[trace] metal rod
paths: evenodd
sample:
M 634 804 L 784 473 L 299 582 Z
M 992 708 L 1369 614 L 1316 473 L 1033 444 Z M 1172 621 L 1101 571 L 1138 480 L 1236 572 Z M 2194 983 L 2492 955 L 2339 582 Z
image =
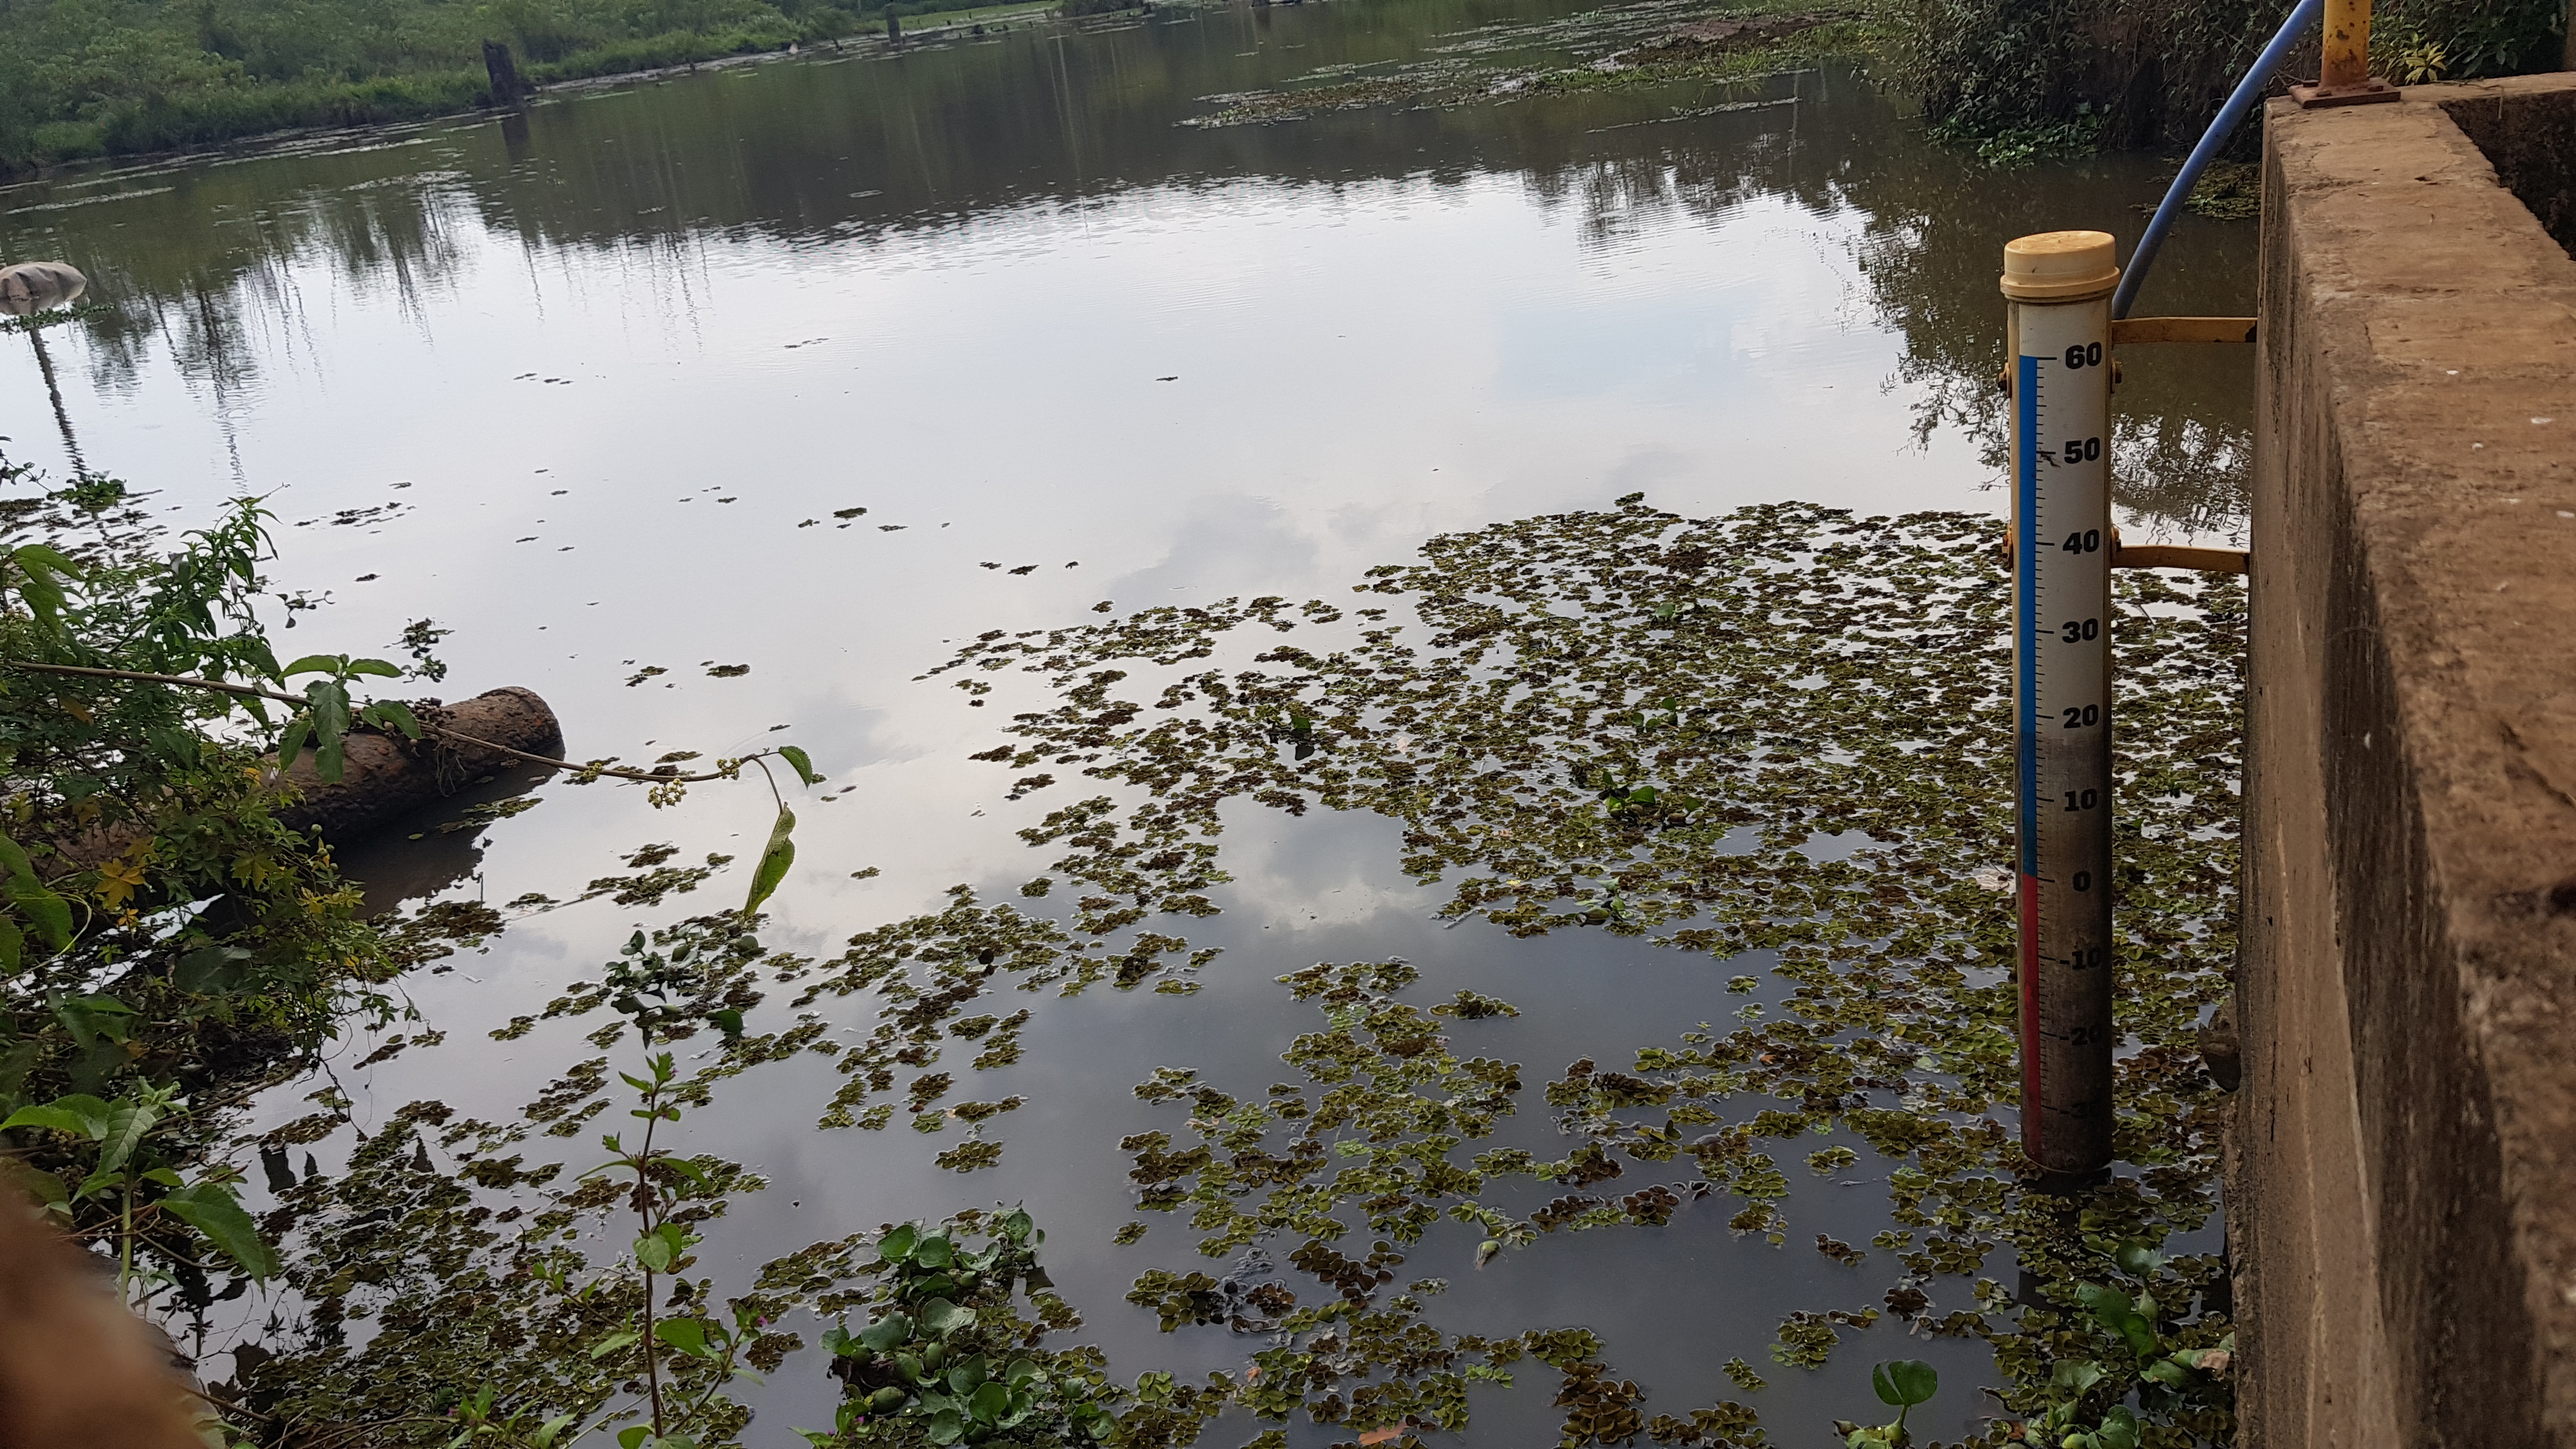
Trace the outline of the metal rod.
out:
M 2126 317 L 2173 223 L 2198 180 L 2268 84 L 2272 75 L 2310 25 L 2316 24 L 2325 0 L 2301 0 L 2228 98 L 2175 177 L 2133 253 L 2112 303 L 2111 317 Z
M 2050 1176 L 2083 1176 L 2111 1160 L 2113 1119 L 2112 922 L 2112 721 L 2109 570 L 2117 543 L 2111 523 L 2109 482 L 2110 298 L 2119 278 L 2115 238 L 2103 232 L 2069 231 L 2023 237 L 2006 245 L 2001 286 L 2007 300 L 2014 447 L 2015 701 L 2023 1147 Z

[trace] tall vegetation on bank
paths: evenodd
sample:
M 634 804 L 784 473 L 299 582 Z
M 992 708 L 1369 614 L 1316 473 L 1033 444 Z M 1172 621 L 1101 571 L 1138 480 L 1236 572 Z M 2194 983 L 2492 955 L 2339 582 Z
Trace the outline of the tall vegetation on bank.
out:
M 2289 0 L 1882 0 L 1888 64 L 1940 135 L 1976 144 L 1997 162 L 2111 147 L 2186 146 L 2192 142 L 2290 9 Z M 2373 20 L 2373 71 L 2409 83 L 2557 69 L 2567 9 L 2556 0 L 2380 0 Z M 2315 74 L 2314 39 L 2288 65 L 2291 74 Z

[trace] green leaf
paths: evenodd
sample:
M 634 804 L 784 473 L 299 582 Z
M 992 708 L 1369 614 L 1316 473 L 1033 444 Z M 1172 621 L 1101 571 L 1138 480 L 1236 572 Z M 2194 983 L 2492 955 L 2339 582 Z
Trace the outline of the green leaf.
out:
M 311 722 L 306 715 L 300 713 L 285 726 L 278 748 L 279 767 L 281 771 L 291 769 L 301 754 L 311 730 Z
M 954 1409 L 942 1411 L 934 1415 L 928 1428 L 928 1437 L 933 1444 L 944 1445 L 956 1443 L 963 1437 L 965 1430 L 965 1421 Z
M 1031 1215 L 1024 1210 L 1016 1209 L 1002 1220 L 1000 1227 L 1005 1237 L 1014 1242 L 1026 1241 L 1034 1225 Z
M 94 1139 L 101 1133 L 92 1130 L 91 1121 L 79 1113 L 58 1104 L 22 1106 L 0 1122 L 0 1130 L 22 1127 L 39 1127 Z
M 648 1425 L 633 1425 L 619 1431 L 615 1439 L 621 1449 L 641 1449 L 652 1433 Z
M 907 1260 L 912 1254 L 918 1240 L 918 1231 L 912 1224 L 906 1224 L 894 1228 L 878 1241 L 876 1249 L 880 1257 L 891 1264 Z
M 857 1336 L 857 1341 L 871 1352 L 883 1353 L 908 1340 L 912 1333 L 914 1325 L 908 1316 L 898 1312 L 873 1322 Z
M 1933 1366 L 1923 1361 L 1899 1360 L 1879 1363 L 1872 1370 L 1873 1389 L 1882 1402 L 1895 1407 L 1906 1408 L 1927 1402 L 1937 1394 L 1938 1376 Z
M 987 1381 L 974 1390 L 969 1406 L 975 1418 L 986 1423 L 996 1422 L 1009 1411 L 1010 1399 L 1009 1391 L 1003 1384 Z
M 2060 1391 L 2079 1396 L 2088 1390 L 2103 1377 L 2103 1371 L 2099 1365 L 2090 1361 L 2061 1361 L 2054 1365 L 2051 1377 L 2052 1386 Z
M 667 1272 L 678 1255 L 675 1246 L 665 1234 L 657 1232 L 640 1237 L 634 1242 L 633 1251 L 636 1261 L 649 1271 L 659 1273 Z
M 408 738 L 418 739 L 422 733 L 416 718 L 407 706 L 397 701 L 380 701 L 369 706 L 362 714 L 370 723 L 381 727 L 389 725 L 399 730 Z
M 0 1180 L 12 1184 L 44 1207 L 57 1210 L 66 1209 L 70 1201 L 69 1193 L 58 1175 L 34 1168 L 15 1156 L 0 1154 Z
M 210 944 L 186 953 L 179 958 L 172 973 L 172 981 L 180 990 L 199 995 L 212 995 L 231 990 L 238 982 L 237 963 L 250 959 L 251 952 L 237 947 Z
M 604 1339 L 590 1350 L 589 1357 L 595 1361 L 637 1342 L 641 1338 L 641 1333 L 631 1330 L 623 1330 Z
M 60 951 L 70 943 L 72 919 L 68 901 L 43 886 L 35 877 L 13 875 L 0 890 L 50 949 Z
M 25 851 L 4 833 L 0 833 L 0 866 L 5 866 L 11 875 L 34 879 L 35 873 L 30 858 Z
M 2100 1449 L 2137 1449 L 2139 1441 L 2138 1425 L 2133 1413 L 2126 1405 L 2114 1405 L 2106 1413 L 2103 1422 L 2092 1436 Z
M 279 1275 L 281 1266 L 272 1247 L 260 1235 L 252 1218 L 240 1205 L 229 1187 L 221 1184 L 201 1182 L 165 1195 L 158 1205 L 187 1223 L 253 1278 L 262 1280 Z
M 976 1321 L 976 1310 L 962 1307 L 944 1298 L 934 1298 L 922 1306 L 921 1321 L 924 1329 L 933 1336 L 942 1339 Z
M 24 938 L 15 923 L 4 916 L 0 916 L 0 971 L 14 973 L 21 969 L 24 959 Z
M 947 1268 L 955 1259 L 954 1243 L 943 1236 L 930 1236 L 922 1239 L 912 1254 L 913 1260 L 925 1267 L 933 1269 Z
M 793 767 L 804 784 L 811 786 L 822 782 L 826 778 L 814 770 L 807 752 L 798 746 L 779 746 L 778 755 Z
M 158 1120 L 159 1111 L 129 1102 L 120 1101 L 112 1105 L 104 1133 L 100 1136 L 101 1148 L 99 1171 L 114 1172 L 121 1169 Z
M 1037 1366 L 1025 1357 L 1011 1361 L 1002 1379 L 1012 1388 L 1019 1388 L 1038 1373 Z
M 752 915 L 772 895 L 784 878 L 794 858 L 795 849 L 791 836 L 796 822 L 793 812 L 781 805 L 768 842 L 757 868 L 743 910 L 745 917 Z
M 401 678 L 402 668 L 392 663 L 378 659 L 356 659 L 348 662 L 346 669 L 348 674 L 393 678 Z
M 566 1413 L 546 1421 L 528 1437 L 532 1449 L 550 1449 L 565 1429 L 577 1421 L 578 1414 Z
M 280 679 L 308 673 L 338 674 L 342 665 L 342 656 L 316 654 L 301 657 L 284 667 L 279 673 Z
M 710 1012 L 707 1018 L 710 1023 L 716 1025 L 726 1041 L 739 1041 L 744 1033 L 743 1013 L 739 1009 L 725 1008 Z
M 26 545 L 14 549 L 10 555 L 25 575 L 19 589 L 40 627 L 49 632 L 59 632 L 58 616 L 65 601 L 65 594 L 57 575 L 68 577 L 77 581 L 81 576 L 76 566 L 62 554 L 45 545 Z
M 714 1351 L 706 1344 L 706 1322 L 696 1318 L 669 1318 L 658 1321 L 655 1326 L 655 1335 L 660 1341 L 681 1352 L 694 1357 L 710 1357 Z
M 335 681 L 317 681 L 305 687 L 316 737 L 315 764 L 317 777 L 325 783 L 338 783 L 343 777 L 345 736 L 351 721 L 350 700 L 345 686 Z

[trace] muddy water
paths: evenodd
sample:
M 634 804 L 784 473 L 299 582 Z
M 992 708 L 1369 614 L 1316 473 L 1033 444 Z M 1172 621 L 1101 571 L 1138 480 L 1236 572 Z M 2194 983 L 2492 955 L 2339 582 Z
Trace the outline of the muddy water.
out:
M 1567 5 L 1356 0 L 1004 32 L 666 78 L 408 132 L 71 177 L 0 191 L 0 258 L 66 257 L 94 279 L 84 321 L 0 340 L 0 413 L 12 456 L 126 478 L 180 527 L 246 489 L 279 514 L 280 582 L 328 601 L 286 637 L 294 646 L 385 653 L 409 620 L 438 620 L 454 693 L 524 683 L 556 703 L 576 758 L 800 743 L 827 774 L 767 941 L 825 957 L 851 932 L 937 907 L 958 882 L 1001 900 L 1045 865 L 1013 835 L 1044 811 L 963 757 L 998 740 L 984 712 L 919 674 L 968 636 L 1231 595 L 1330 596 L 1436 533 L 1645 494 L 1684 516 L 1788 497 L 1871 511 L 2002 508 L 1987 380 L 1999 363 L 1998 246 L 2024 230 L 2097 225 L 2133 237 L 2159 169 L 2137 157 L 1992 174 L 1936 149 L 1850 65 L 1757 82 L 1445 109 L 1366 109 L 1269 127 L 1190 127 L 1216 94 L 1423 59 L 1475 27 L 1569 15 Z M 1524 1012 L 1477 1026 L 1473 1050 L 1527 1063 L 1534 1082 L 1738 1008 L 1715 983 L 1761 969 L 1581 931 L 1529 939 L 1435 921 L 1379 816 L 1245 812 L 1230 834 L 1202 991 L 1037 1001 L 1022 1062 L 969 1085 L 1029 1102 L 990 1125 L 1001 1165 L 963 1177 L 931 1165 L 948 1138 L 813 1127 L 838 1078 L 811 1057 L 733 1082 L 690 1139 L 764 1170 L 774 1186 L 737 1209 L 717 1257 L 741 1270 L 801 1242 L 993 1200 L 1026 1200 L 1048 1226 L 1055 1277 L 1121 1370 L 1237 1368 L 1251 1345 L 1210 1328 L 1167 1336 L 1120 1295 L 1143 1266 L 1199 1267 L 1179 1220 L 1122 1249 L 1109 1236 L 1135 1212 L 1118 1138 L 1172 1122 L 1129 1090 L 1163 1064 L 1248 1088 L 1316 1018 L 1270 980 L 1314 961 L 1410 959 L 1428 1002 L 1470 985 Z M 1431 1317 L 1458 1326 L 1591 1325 L 1660 1411 L 1736 1396 L 1717 1368 L 1737 1356 L 1765 1370 L 1764 1419 L 1789 1443 L 1866 1409 L 1869 1361 L 1919 1353 L 1946 1371 L 1933 1433 L 1972 1422 L 1982 1347 L 1876 1327 L 1815 1374 L 1776 1367 L 1765 1353 L 1783 1311 L 1851 1299 L 1848 1270 L 1686 1211 L 1665 1228 L 1555 1235 L 1477 1271 L 1474 1230 L 1435 1228 L 1406 1270 L 1454 1283 Z M 506 1115 L 585 1049 L 576 1023 L 496 1044 L 485 1033 L 594 971 L 632 927 L 738 899 L 741 870 L 644 913 L 602 899 L 522 915 L 484 950 L 408 987 L 450 1045 L 340 1072 L 361 1127 L 419 1096 Z M 636 792 L 552 783 L 515 819 L 359 856 L 380 896 L 573 897 L 636 845 L 753 854 L 771 810 L 759 786 L 711 787 L 658 814 Z M 2120 401 L 2127 528 L 2174 538 L 2235 532 L 2251 368 L 2236 355 L 2133 357 Z M 2140 310 L 2250 311 L 2253 230 L 2186 220 Z M 1799 1229 L 1863 1242 L 1885 1217 L 1884 1167 L 1802 1182 L 1789 1207 Z M 1510 1393 L 1480 1388 L 1474 1443 L 1541 1443 L 1554 1432 L 1541 1371 Z M 821 1377 L 794 1364 L 768 1390 L 754 1443 L 830 1417 Z M 1545 1106 L 1531 1100 L 1498 1141 L 1553 1155 Z M 825 1001 L 854 1035 L 874 1019 L 860 1000 Z M 288 1092 L 254 1127 L 310 1110 Z

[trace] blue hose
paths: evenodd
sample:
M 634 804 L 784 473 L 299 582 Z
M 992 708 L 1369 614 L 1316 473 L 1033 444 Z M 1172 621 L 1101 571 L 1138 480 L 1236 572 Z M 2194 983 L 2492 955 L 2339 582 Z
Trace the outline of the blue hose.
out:
M 2168 231 L 2206 167 L 2234 131 L 2291 48 L 2319 18 L 2324 0 L 2301 0 L 2236 87 L 2180 169 L 2138 243 L 2113 297 L 2111 317 L 2126 318 Z

